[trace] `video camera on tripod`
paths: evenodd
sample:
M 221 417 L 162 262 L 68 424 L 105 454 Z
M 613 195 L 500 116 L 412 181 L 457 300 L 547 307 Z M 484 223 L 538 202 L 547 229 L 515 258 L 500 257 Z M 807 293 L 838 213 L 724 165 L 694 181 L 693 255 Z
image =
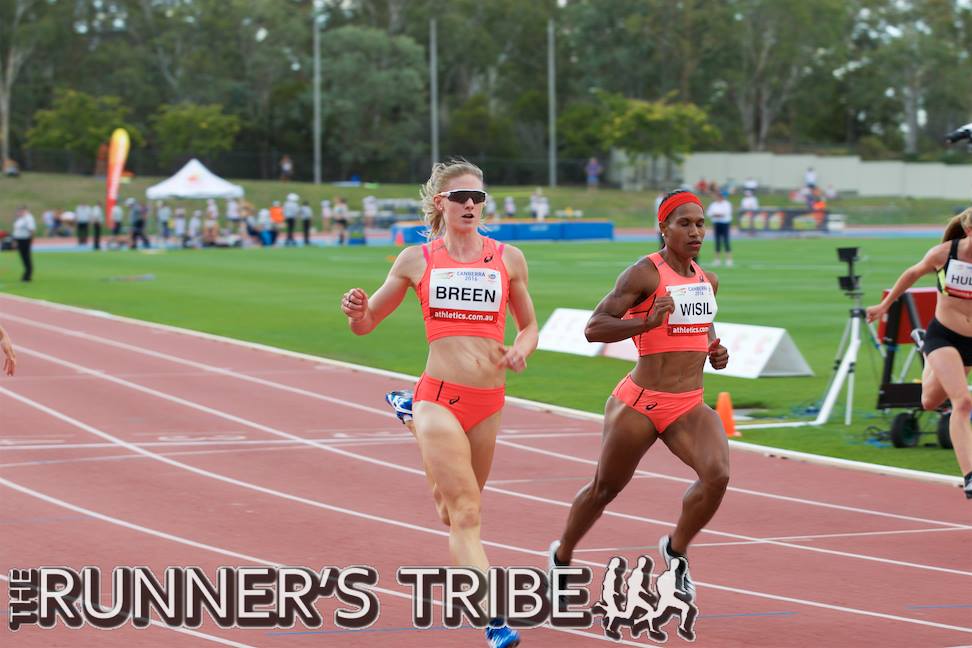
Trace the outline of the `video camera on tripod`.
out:
M 847 263 L 848 267 L 848 271 L 846 275 L 838 277 L 839 288 L 849 297 L 858 298 L 862 295 L 859 287 L 860 279 L 860 275 L 854 275 L 854 263 L 859 259 L 858 255 L 859 247 L 836 248 L 839 261 Z
M 945 135 L 945 141 L 950 144 L 954 144 L 964 140 L 967 141 L 972 141 L 972 123 L 969 123 Z
M 853 300 L 854 304 L 849 313 L 834 362 L 833 375 L 829 384 L 818 416 L 814 423 L 819 425 L 826 422 L 846 381 L 847 390 L 844 423 L 850 425 L 853 403 L 854 381 L 857 356 L 861 343 L 861 327 L 867 331 L 874 346 L 880 350 L 880 345 L 874 328 L 866 323 L 866 315 L 862 303 L 863 292 L 860 288 L 860 275 L 855 274 L 854 264 L 859 260 L 859 247 L 837 248 L 838 260 L 847 264 L 847 274 L 838 277 L 838 285 L 845 295 Z

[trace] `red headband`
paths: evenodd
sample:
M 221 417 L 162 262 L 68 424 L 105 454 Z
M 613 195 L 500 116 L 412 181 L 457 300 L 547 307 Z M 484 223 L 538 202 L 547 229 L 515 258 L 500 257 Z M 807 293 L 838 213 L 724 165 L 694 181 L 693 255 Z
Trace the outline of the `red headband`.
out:
M 659 222 L 664 222 L 672 212 L 673 212 L 679 207 L 685 204 L 693 203 L 704 209 L 700 199 L 693 193 L 686 191 L 672 196 L 663 202 L 660 206 L 658 214 L 658 218 Z

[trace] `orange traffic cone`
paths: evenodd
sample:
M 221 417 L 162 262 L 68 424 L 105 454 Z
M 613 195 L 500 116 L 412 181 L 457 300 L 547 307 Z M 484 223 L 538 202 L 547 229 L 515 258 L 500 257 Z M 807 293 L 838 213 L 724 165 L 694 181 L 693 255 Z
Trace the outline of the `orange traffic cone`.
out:
M 736 430 L 733 417 L 733 408 L 729 392 L 721 392 L 717 397 L 716 411 L 720 418 L 727 436 L 730 437 L 740 437 L 743 435 Z
M 399 246 L 404 246 L 405 244 L 403 230 L 399 229 L 396 232 L 394 239 L 394 245 Z

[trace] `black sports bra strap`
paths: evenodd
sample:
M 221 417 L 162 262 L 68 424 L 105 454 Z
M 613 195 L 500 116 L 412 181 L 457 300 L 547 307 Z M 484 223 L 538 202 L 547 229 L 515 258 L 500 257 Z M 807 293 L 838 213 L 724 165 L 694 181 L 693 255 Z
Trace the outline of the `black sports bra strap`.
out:
M 958 249 L 961 239 L 962 238 L 956 238 L 952 239 L 950 248 L 949 259 L 957 259 Z

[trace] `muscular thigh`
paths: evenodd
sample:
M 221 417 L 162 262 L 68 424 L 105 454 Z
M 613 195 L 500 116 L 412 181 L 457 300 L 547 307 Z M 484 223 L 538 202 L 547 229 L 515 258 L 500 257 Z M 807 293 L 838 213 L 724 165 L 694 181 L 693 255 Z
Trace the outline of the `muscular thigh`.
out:
M 469 430 L 467 436 L 470 447 L 472 468 L 481 491 L 485 485 L 491 469 L 496 443 L 496 438 L 501 425 L 501 410 L 488 417 Z
M 478 493 L 476 477 L 471 464 L 471 446 L 466 434 L 454 416 L 444 408 L 429 401 L 421 401 L 415 404 L 414 413 L 415 433 L 428 474 L 444 494 L 448 495 L 471 490 Z
M 967 378 L 969 371 L 969 367 L 965 367 L 959 350 L 953 347 L 941 347 L 932 351 L 926 358 L 926 371 L 930 371 L 930 376 L 934 379 L 929 386 L 937 392 L 941 390 L 942 400 L 946 396 L 953 399 L 963 395 L 968 390 Z
M 620 490 L 627 484 L 642 458 L 658 437 L 655 427 L 647 417 L 612 396 L 608 400 L 605 410 L 604 428 L 601 451 L 597 472 L 597 481 Z
M 707 405 L 700 403 L 669 426 L 662 436 L 663 441 L 676 456 L 700 475 L 712 469 L 727 467 L 729 463 L 729 447 L 726 435 L 718 415 Z

